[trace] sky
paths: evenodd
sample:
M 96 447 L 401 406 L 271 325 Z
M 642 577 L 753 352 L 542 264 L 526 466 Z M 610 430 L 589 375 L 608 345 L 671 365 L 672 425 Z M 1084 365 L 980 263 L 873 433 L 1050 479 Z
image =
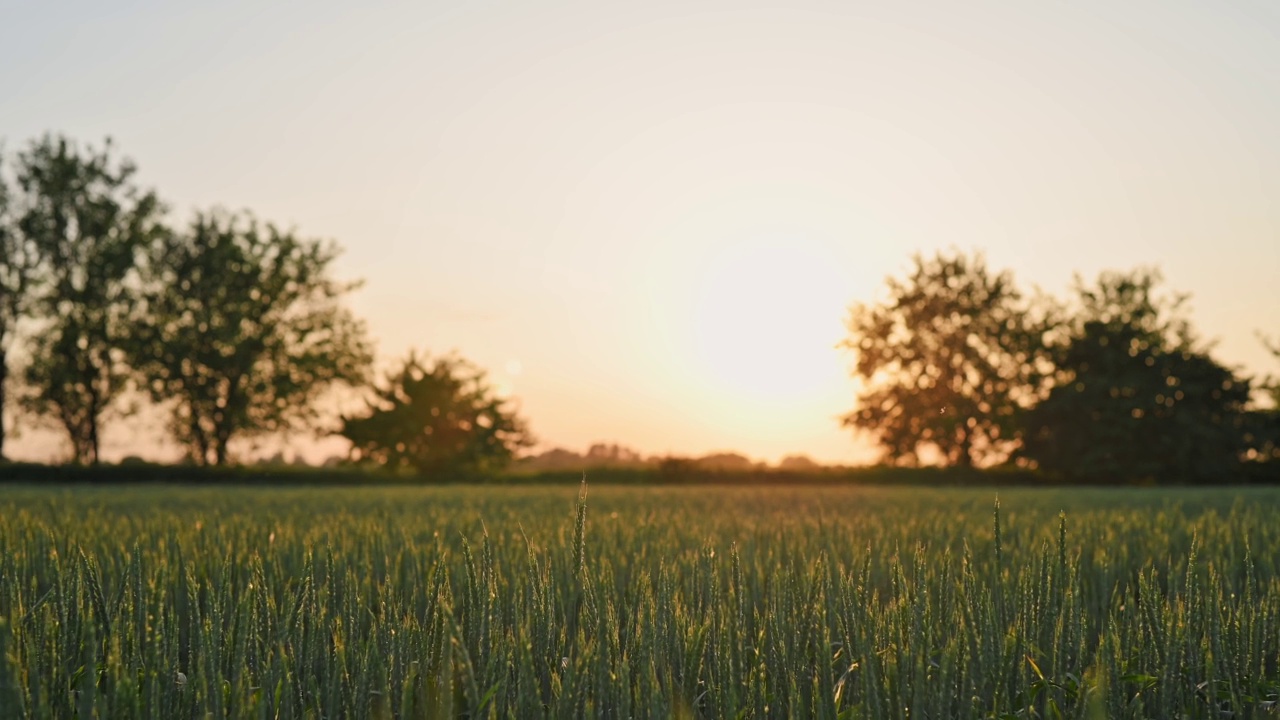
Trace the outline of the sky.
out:
M 458 353 L 478 363 L 518 404 L 545 448 L 617 441 L 649 454 L 738 451 L 765 461 L 800 452 L 825 462 L 867 462 L 875 453 L 837 421 L 854 406 L 851 357 L 837 348 L 849 304 L 881 300 L 886 276 L 905 274 L 913 252 L 985 250 L 990 266 L 1011 269 L 1022 286 L 1065 295 L 1074 275 L 1157 264 L 1171 289 L 1192 293 L 1192 318 L 1220 361 L 1252 373 L 1280 372 L 1255 333 L 1280 334 L 1280 10 L 1274 2 L 945 2 L 703 2 L 692 0 L 629 2 L 275 2 L 0 2 L 0 134 L 10 151 L 49 130 L 94 143 L 109 135 L 184 222 L 195 209 L 236 208 L 345 247 L 334 273 L 366 282 L 350 304 L 368 323 L 384 363 L 416 350 Z M 106 455 L 155 446 L 155 424 L 109 431 Z M 15 457 L 49 452 L 39 433 L 26 432 L 10 448 Z M 317 458 L 336 446 L 306 442 L 303 452 Z

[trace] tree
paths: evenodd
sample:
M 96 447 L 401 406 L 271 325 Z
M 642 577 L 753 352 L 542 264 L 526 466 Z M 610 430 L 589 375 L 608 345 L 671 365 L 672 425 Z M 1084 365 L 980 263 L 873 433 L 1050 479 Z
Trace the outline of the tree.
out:
M 1048 328 L 1048 311 L 1038 313 L 1032 303 L 1023 299 L 1009 272 L 991 273 L 981 254 L 969 257 L 957 252 L 927 259 L 915 255 L 913 271 L 905 281 L 888 278 L 889 299 L 878 305 L 857 304 L 851 308 L 847 324 L 850 337 L 841 344 L 856 354 L 854 376 L 864 383 L 854 411 L 843 417 L 843 425 L 871 432 L 892 462 L 917 464 L 922 450 L 931 449 L 948 465 L 967 467 L 1008 452 L 1016 440 L 1018 414 L 1037 399 L 1045 372 L 1045 334 Z
M 726 451 L 711 453 L 693 460 L 693 464 L 697 469 L 718 472 L 748 472 L 759 468 L 756 463 L 746 456 L 739 453 Z
M 784 471 L 803 473 L 815 472 L 823 469 L 823 466 L 804 454 L 793 454 L 783 457 L 778 464 L 778 469 Z
M 496 396 L 485 380 L 484 373 L 463 359 L 449 355 L 428 363 L 412 352 L 399 368 L 388 375 L 363 417 L 345 417 L 340 433 L 352 443 L 351 457 L 358 462 L 368 462 L 395 469 L 410 469 L 424 475 L 490 471 L 507 465 L 519 449 L 534 444 L 525 424 L 506 400 Z
M 29 312 L 36 289 L 36 253 L 29 238 L 24 235 L 18 227 L 11 208 L 13 193 L 0 166 L 0 459 L 4 459 L 4 445 L 6 438 L 4 415 L 7 405 L 8 380 L 10 371 L 9 355 L 18 324 Z
M 1057 375 L 1047 398 L 1026 415 L 1024 454 L 1047 472 L 1066 479 L 1105 482 L 1130 482 L 1134 480 L 1199 481 L 1231 477 L 1245 449 L 1245 412 L 1250 393 L 1248 381 L 1237 378 L 1231 370 L 1217 363 L 1196 342 L 1185 314 L 1185 296 L 1163 297 L 1154 292 L 1161 278 L 1155 270 L 1141 269 L 1128 273 L 1103 273 L 1094 289 L 1077 282 L 1078 311 L 1069 324 L 1070 338 L 1054 352 Z
M 132 181 L 136 168 L 129 160 L 115 161 L 110 142 L 100 151 L 90 147 L 83 150 L 63 137 L 44 136 L 18 155 L 16 175 L 23 202 L 16 226 L 40 267 L 44 282 L 37 309 L 51 321 L 35 335 L 25 379 L 33 392 L 25 399 L 27 407 L 40 415 L 54 416 L 68 434 L 77 463 L 98 463 L 101 419 L 128 384 L 122 349 L 130 329 L 129 314 L 136 301 L 137 258 L 143 248 L 160 230 L 161 205 L 153 192 L 140 190 Z
M 1247 413 L 1246 425 L 1247 457 L 1255 463 L 1264 463 L 1273 468 L 1280 468 L 1280 378 L 1268 374 L 1257 383 L 1257 387 L 1263 399 L 1261 403 L 1256 403 Z M 1265 347 L 1276 359 L 1280 361 L 1280 342 L 1271 340 L 1260 334 L 1259 338 Z M 1253 465 L 1256 470 L 1262 465 Z
M 129 355 L 154 400 L 171 408 L 171 429 L 194 463 L 204 465 L 227 464 L 230 444 L 238 438 L 282 431 L 317 420 L 316 399 L 333 385 L 364 383 L 372 355 L 364 327 L 340 301 L 358 284 L 337 282 L 329 277 L 330 265 L 339 253 L 336 245 L 303 239 L 251 218 L 216 211 L 197 215 L 186 232 L 168 233 L 153 246 L 147 266 L 142 303 L 136 316 L 138 331 Z

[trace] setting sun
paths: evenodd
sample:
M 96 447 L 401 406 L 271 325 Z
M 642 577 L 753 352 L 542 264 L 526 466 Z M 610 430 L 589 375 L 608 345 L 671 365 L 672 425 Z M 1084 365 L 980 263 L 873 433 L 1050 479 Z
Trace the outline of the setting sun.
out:
M 832 369 L 840 367 L 835 346 L 841 335 L 841 309 L 847 300 L 841 293 L 844 282 L 836 255 L 814 245 L 781 239 L 773 241 L 757 241 L 719 249 L 702 268 L 688 305 L 687 328 L 692 372 L 713 388 L 755 401 L 783 405 L 801 403 L 816 393 L 827 392 Z

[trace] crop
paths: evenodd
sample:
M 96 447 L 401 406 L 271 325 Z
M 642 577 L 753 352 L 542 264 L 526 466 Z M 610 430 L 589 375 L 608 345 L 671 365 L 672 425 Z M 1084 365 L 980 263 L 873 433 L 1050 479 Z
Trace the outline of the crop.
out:
M 568 717 L 1227 718 L 1271 716 L 1280 695 L 1280 490 L 1000 490 L 962 490 L 855 488 L 593 488 L 585 498 L 566 487 L 461 487 L 364 489 L 117 487 L 57 489 L 6 487 L 0 495 L 0 718 Z

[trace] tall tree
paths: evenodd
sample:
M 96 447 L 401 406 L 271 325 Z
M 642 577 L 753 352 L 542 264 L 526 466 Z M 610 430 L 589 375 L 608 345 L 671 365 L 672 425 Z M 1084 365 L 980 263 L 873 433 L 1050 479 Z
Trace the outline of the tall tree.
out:
M 1100 482 L 1128 482 L 1145 479 L 1170 482 L 1231 479 L 1245 448 L 1246 406 L 1250 397 L 1249 383 L 1212 359 L 1196 341 L 1185 313 L 1186 296 L 1163 296 L 1155 292 L 1161 278 L 1156 270 L 1140 269 L 1127 273 L 1105 272 L 1091 289 L 1077 280 L 1077 310 L 1070 323 L 1070 339 L 1055 350 L 1057 377 L 1047 398 L 1026 415 L 1025 443 L 1022 453 L 1050 473 L 1066 479 Z
M 940 252 L 931 260 L 915 255 L 913 272 L 904 280 L 888 278 L 889 299 L 877 305 L 853 305 L 847 321 L 849 336 L 842 345 L 856 353 L 854 374 L 863 384 L 855 409 L 843 418 L 844 425 L 873 433 L 891 462 L 918 463 L 922 449 L 929 448 L 947 464 L 966 467 L 1007 454 L 1016 440 L 1018 413 L 1036 399 L 1044 377 L 1046 312 L 1040 312 L 1016 289 L 1010 272 L 990 272 L 982 255 Z
M 16 222 L 22 237 L 29 241 L 45 277 L 39 301 L 40 311 L 50 322 L 35 336 L 25 377 L 33 392 L 25 400 L 30 410 L 56 418 L 68 434 L 76 462 L 95 463 L 99 460 L 101 419 L 126 386 L 128 377 L 121 350 L 129 330 L 128 315 L 136 300 L 137 259 L 144 246 L 158 233 L 162 206 L 153 192 L 141 190 L 134 184 L 135 166 L 129 160 L 115 160 L 109 140 L 101 150 L 78 146 L 64 137 L 44 136 L 18 154 L 16 175 L 23 202 Z
M 28 313 L 35 289 L 36 253 L 30 241 L 17 225 L 12 206 L 14 196 L 3 167 L 0 167 L 0 459 L 4 459 L 4 446 L 6 438 L 4 415 L 8 407 L 7 393 L 10 370 L 10 353 L 18 324 Z
M 197 215 L 186 231 L 167 234 L 154 246 L 147 265 L 144 299 L 137 315 L 137 337 L 130 354 L 153 399 L 172 408 L 171 429 L 196 464 L 221 465 L 228 462 L 230 444 L 238 438 L 283 431 L 317 420 L 316 399 L 333 385 L 363 383 L 372 355 L 364 326 L 341 302 L 359 284 L 338 282 L 329 275 L 338 251 L 336 245 L 301 238 L 249 217 L 214 211 Z
M 399 369 L 389 374 L 384 384 L 375 390 L 375 397 L 364 416 L 344 418 L 341 434 L 352 442 L 352 459 L 398 469 L 412 469 L 424 475 L 482 471 L 504 467 L 519 449 L 533 444 L 526 425 L 506 400 L 496 395 L 486 382 L 484 373 L 465 360 L 450 356 L 439 358 L 430 364 L 411 353 Z

